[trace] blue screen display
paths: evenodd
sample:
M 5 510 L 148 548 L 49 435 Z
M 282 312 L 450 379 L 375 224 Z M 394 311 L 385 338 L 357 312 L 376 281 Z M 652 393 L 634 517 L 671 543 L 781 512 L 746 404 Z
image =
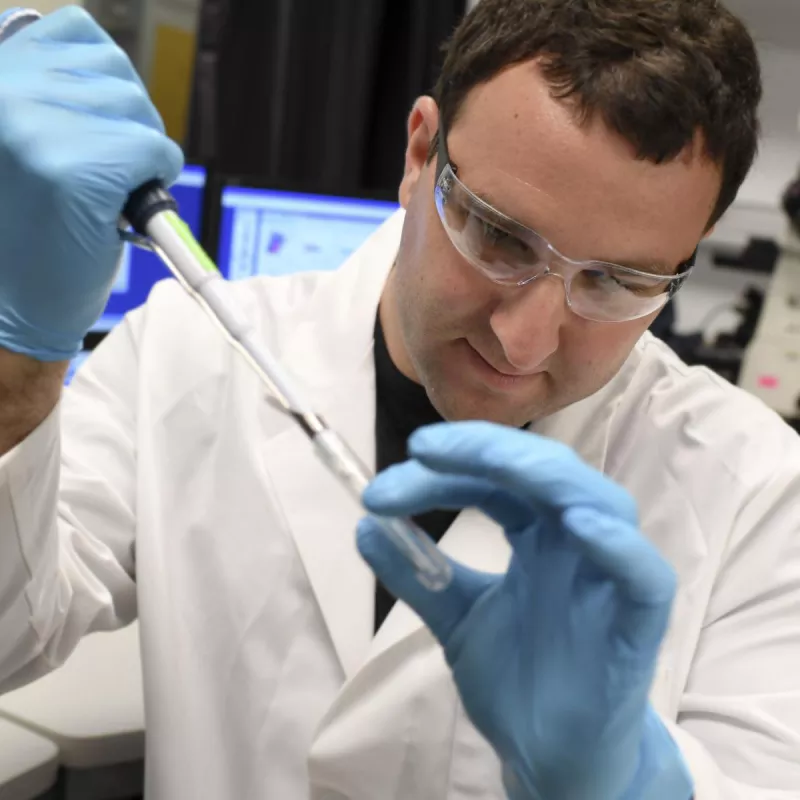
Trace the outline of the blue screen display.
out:
M 116 281 L 104 314 L 92 330 L 98 332 L 108 331 L 118 323 L 127 312 L 142 305 L 146 300 L 155 282 L 171 276 L 170 272 L 156 254 L 125 244 Z M 180 215 L 196 237 L 200 237 L 206 172 L 202 167 L 187 166 L 170 190 L 178 205 Z
M 337 269 L 398 207 L 397 203 L 320 195 L 309 195 L 247 188 L 227 187 L 222 193 L 222 216 L 217 266 L 228 279 L 235 280 L 260 275 L 281 275 L 301 271 Z

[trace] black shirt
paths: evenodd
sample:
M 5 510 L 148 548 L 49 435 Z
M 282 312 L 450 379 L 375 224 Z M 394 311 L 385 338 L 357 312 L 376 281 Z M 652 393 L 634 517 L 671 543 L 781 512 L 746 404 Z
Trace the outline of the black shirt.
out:
M 444 421 L 431 403 L 424 388 L 403 375 L 393 363 L 387 348 L 378 314 L 376 318 L 374 337 L 374 357 L 376 376 L 376 465 L 378 472 L 407 459 L 406 443 L 414 431 L 423 426 Z M 418 516 L 413 519 L 437 542 L 442 538 L 460 512 L 435 510 Z M 376 597 L 375 630 L 379 628 L 394 604 L 396 599 L 378 582 Z

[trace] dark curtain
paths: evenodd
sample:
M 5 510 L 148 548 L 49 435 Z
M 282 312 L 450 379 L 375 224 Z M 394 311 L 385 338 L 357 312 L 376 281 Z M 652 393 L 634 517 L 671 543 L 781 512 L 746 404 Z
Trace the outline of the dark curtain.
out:
M 465 12 L 466 0 L 204 0 L 201 12 L 189 139 L 186 146 L 188 159 L 209 164 L 214 172 L 251 176 L 280 185 L 295 185 L 321 192 L 395 191 L 403 169 L 407 117 L 415 97 L 431 92 L 442 61 L 441 47 Z

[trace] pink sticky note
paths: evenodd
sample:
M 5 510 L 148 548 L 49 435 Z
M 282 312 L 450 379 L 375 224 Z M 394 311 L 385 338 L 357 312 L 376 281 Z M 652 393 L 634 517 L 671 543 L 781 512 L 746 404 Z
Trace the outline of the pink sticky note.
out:
M 760 388 L 769 389 L 776 389 L 780 386 L 780 381 L 778 377 L 767 375 L 759 377 L 758 384 Z

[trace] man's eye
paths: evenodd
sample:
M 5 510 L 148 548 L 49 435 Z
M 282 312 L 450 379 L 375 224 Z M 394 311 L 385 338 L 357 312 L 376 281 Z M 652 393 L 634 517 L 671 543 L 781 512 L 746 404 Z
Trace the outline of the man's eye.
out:
M 529 246 L 519 238 L 484 220 L 480 220 L 483 238 L 488 245 L 522 256 L 528 255 L 531 251 Z
M 665 290 L 662 281 L 656 285 L 650 284 L 634 283 L 624 278 L 602 270 L 586 270 L 582 273 L 596 287 L 606 291 L 618 291 L 621 289 L 637 295 L 652 296 L 660 294 Z

